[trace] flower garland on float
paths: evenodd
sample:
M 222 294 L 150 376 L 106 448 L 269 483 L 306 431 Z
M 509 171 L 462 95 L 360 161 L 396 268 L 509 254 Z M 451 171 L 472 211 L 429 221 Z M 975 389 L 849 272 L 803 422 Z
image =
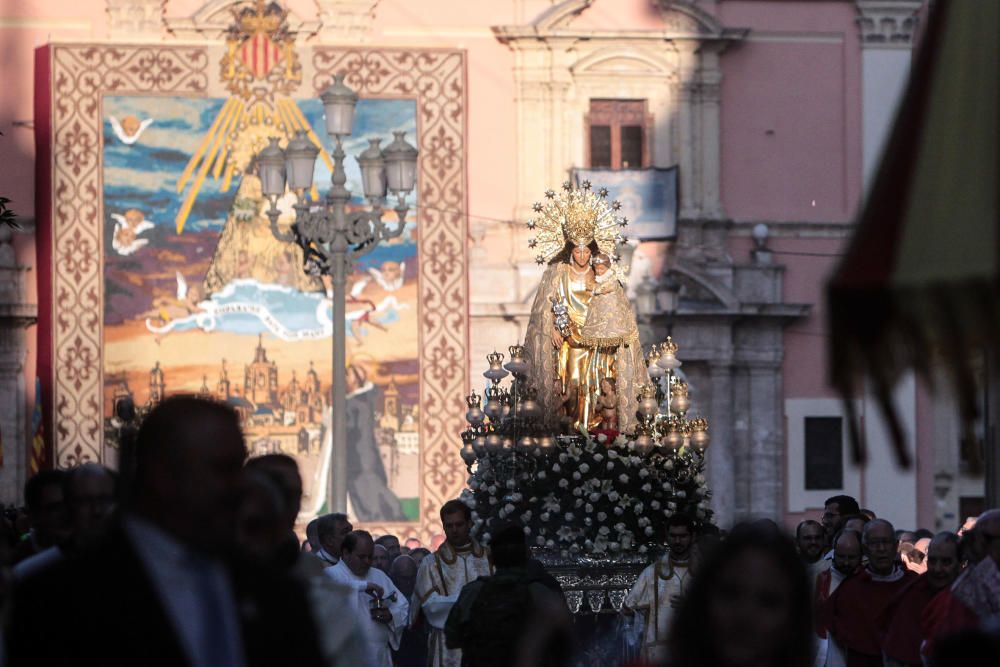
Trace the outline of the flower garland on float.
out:
M 679 376 L 678 345 L 668 337 L 662 345 L 654 346 L 645 358 L 652 382 L 642 387 L 639 397 L 639 426 L 630 434 L 607 430 L 560 435 L 556 417 L 541 414 L 527 375 L 528 367 L 522 345 L 510 346 L 510 362 L 503 364 L 504 355 L 496 351 L 486 357 L 490 367 L 483 375 L 491 382 L 484 392 L 486 403 L 474 392 L 467 397 L 467 428 L 463 433 L 461 455 L 469 473 L 468 484 L 461 497 L 473 510 L 474 531 L 488 544 L 491 530 L 502 521 L 517 520 L 523 525 L 530 546 L 567 558 L 611 559 L 660 550 L 667 518 L 680 511 L 706 523 L 711 520 L 710 493 L 705 477 L 705 451 L 709 443 L 708 421 L 702 417 L 687 419 L 690 404 L 688 384 Z M 505 388 L 501 383 L 509 375 L 512 382 Z

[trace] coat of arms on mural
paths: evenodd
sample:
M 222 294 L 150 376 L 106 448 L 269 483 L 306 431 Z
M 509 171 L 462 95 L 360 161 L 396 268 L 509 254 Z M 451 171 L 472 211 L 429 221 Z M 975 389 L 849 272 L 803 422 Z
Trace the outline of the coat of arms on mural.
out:
M 243 418 L 251 454 L 282 451 L 298 458 L 305 480 L 304 516 L 320 511 L 330 470 L 331 338 L 335 325 L 348 329 L 349 387 L 348 405 L 350 506 L 361 522 L 418 520 L 420 437 L 416 222 L 406 221 L 405 234 L 368 255 L 350 278 L 347 320 L 333 323 L 330 285 L 304 271 L 301 248 L 276 238 L 264 213 L 269 204 L 262 195 L 255 157 L 273 136 L 283 145 L 302 132 L 322 151 L 315 181 L 329 182 L 331 166 L 329 139 L 312 129 L 323 126 L 322 107 L 311 91 L 302 91 L 303 70 L 286 10 L 277 3 L 235 2 L 218 73 L 223 97 L 155 97 L 117 94 L 105 96 L 104 207 L 111 243 L 105 246 L 104 378 L 106 423 L 111 424 L 114 403 L 127 395 L 146 408 L 174 391 L 212 396 L 233 406 Z M 416 104 L 414 99 L 361 100 L 355 121 L 358 138 L 345 141 L 345 150 L 356 155 L 364 138 L 405 130 L 416 135 Z M 287 228 L 294 221 L 290 195 L 279 200 L 279 226 Z M 348 186 L 360 194 L 356 164 L 348 164 Z

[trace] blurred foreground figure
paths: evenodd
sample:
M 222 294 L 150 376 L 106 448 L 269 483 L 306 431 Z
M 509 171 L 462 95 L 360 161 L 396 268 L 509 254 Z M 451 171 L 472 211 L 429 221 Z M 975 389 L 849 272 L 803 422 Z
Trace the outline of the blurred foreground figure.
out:
M 897 543 L 893 526 L 888 521 L 877 519 L 866 524 L 862 536 L 864 552 L 868 559 L 868 565 L 856 575 L 843 582 L 827 603 L 830 630 L 837 643 L 844 648 L 848 667 L 882 667 L 883 663 L 880 626 L 880 621 L 895 596 L 917 578 L 916 574 L 902 567 L 897 558 Z
M 447 501 L 439 511 L 447 540 L 432 555 L 423 559 L 418 570 L 416 585 L 410 608 L 410 627 L 425 622 L 430 626 L 428 645 L 428 667 L 458 667 L 463 663 L 461 650 L 447 648 L 445 644 L 444 626 L 452 607 L 455 603 L 463 586 L 479 577 L 492 574 L 489 551 L 471 537 L 472 524 L 471 509 L 458 499 Z
M 676 513 L 667 520 L 666 537 L 668 552 L 651 565 L 644 569 L 628 594 L 622 612 L 627 615 L 638 614 L 640 622 L 644 624 L 641 658 L 652 664 L 661 663 L 667 656 L 668 632 L 676 609 L 680 607 L 683 596 L 690 585 L 690 557 L 695 535 L 693 519 Z
M 127 481 L 123 516 L 111 525 L 108 536 L 87 553 L 59 563 L 17 584 L 4 638 L 9 665 L 58 665 L 235 667 L 286 664 L 301 666 L 322 664 L 314 628 L 303 591 L 289 579 L 245 561 L 234 553 L 234 529 L 241 497 L 245 451 L 238 415 L 223 404 L 182 396 L 165 399 L 145 419 L 136 440 L 134 478 Z
M 59 544 L 50 547 L 18 563 L 13 572 L 15 579 L 22 579 L 43 570 L 67 557 L 71 557 L 85 552 L 101 540 L 106 534 L 115 496 L 115 478 L 109 470 L 98 464 L 88 463 L 68 471 L 63 477 L 64 483 L 63 493 L 69 532 Z
M 670 635 L 670 667 L 735 667 L 739 666 L 770 667 L 809 667 L 812 657 L 812 615 L 810 611 L 810 587 L 806 571 L 791 540 L 775 530 L 758 524 L 743 524 L 735 527 L 728 538 L 715 549 L 700 567 L 676 616 Z
M 326 573 L 331 579 L 354 592 L 349 599 L 349 606 L 344 609 L 341 615 L 351 614 L 364 629 L 369 646 L 370 664 L 374 667 L 393 667 L 392 651 L 399 648 L 400 640 L 408 618 L 408 604 L 404 596 L 385 573 L 373 566 L 374 541 L 368 531 L 352 531 L 343 539 L 341 557 L 337 564 L 326 569 Z
M 529 664 L 540 667 L 556 667 L 565 663 L 568 650 L 568 631 L 572 626 L 572 619 L 563 596 L 532 575 L 527 568 L 529 554 L 522 526 L 509 524 L 496 530 L 491 541 L 491 550 L 496 572 L 493 576 L 483 576 L 465 585 L 450 612 L 445 627 L 447 647 L 462 649 L 462 664 L 468 667 L 504 667 Z
M 14 552 L 14 562 L 18 563 L 62 542 L 68 539 L 70 533 L 64 495 L 66 472 L 61 470 L 46 470 L 38 473 L 29 479 L 25 486 L 25 503 L 31 528 L 26 538 L 17 545 Z
M 942 532 L 931 541 L 929 546 L 926 572 L 914 580 L 891 601 L 882 620 L 883 629 L 882 650 L 886 667 L 922 666 L 921 651 L 920 623 L 923 612 L 928 603 L 939 593 L 951 585 L 957 577 L 961 568 L 958 539 L 954 533 Z

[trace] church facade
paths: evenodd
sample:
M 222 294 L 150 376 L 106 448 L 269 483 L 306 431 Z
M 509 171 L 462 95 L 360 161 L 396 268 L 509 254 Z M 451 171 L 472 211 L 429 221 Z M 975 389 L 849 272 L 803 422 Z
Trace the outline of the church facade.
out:
M 722 525 L 747 514 L 791 522 L 816 511 L 827 496 L 848 492 L 902 527 L 952 528 L 983 490 L 967 469 L 974 443 L 960 443 L 952 408 L 909 378 L 897 390 L 917 464 L 907 472 L 894 469 L 882 424 L 866 396 L 858 398 L 872 457 L 863 468 L 849 460 L 843 408 L 825 381 L 824 281 L 842 252 L 905 80 L 926 11 L 921 1 L 617 0 L 508 0 L 493 3 L 405 2 L 394 0 L 288 0 L 289 22 L 305 42 L 377 58 L 379 53 L 460 53 L 465 70 L 449 84 L 462 88 L 460 102 L 436 112 L 462 118 L 463 133 L 430 137 L 419 147 L 427 178 L 416 216 L 443 216 L 442 224 L 464 239 L 463 289 L 449 306 L 464 320 L 460 391 L 482 390 L 486 354 L 521 341 L 542 267 L 535 262 L 524 223 L 545 191 L 584 172 L 651 180 L 670 171 L 673 191 L 662 226 L 639 232 L 629 245 L 630 287 L 644 344 L 660 342 L 669 334 L 678 342 L 693 400 L 710 420 L 709 476 L 715 513 Z M 0 67 L 26 91 L 32 86 L 32 46 L 44 35 L 53 42 L 150 45 L 217 44 L 234 7 L 255 4 L 224 1 L 85 0 L 72 20 L 37 6 L 5 29 L 22 37 L 20 50 Z M 5 297 L 3 333 L 0 395 L 13 397 L 0 412 L 5 462 L 0 478 L 4 500 L 14 501 L 28 467 L 34 377 L 51 373 L 53 356 L 32 322 L 31 308 L 49 285 L 36 271 L 38 243 L 29 226 L 8 241 L 1 235 L 0 270 L 22 272 L 20 286 Z M 316 370 L 283 366 L 260 341 L 252 355 L 233 352 L 229 365 L 182 380 L 192 391 L 213 385 L 263 430 L 295 432 L 277 448 L 318 447 L 329 382 Z M 430 480 L 432 459 L 411 460 L 424 447 L 420 425 L 441 410 L 453 410 L 460 423 L 461 404 L 429 402 L 430 393 L 402 392 L 388 370 L 379 387 L 374 439 L 388 477 L 411 475 L 415 484 L 461 486 L 457 431 L 452 451 L 454 478 Z M 26 222 L 45 213 L 32 208 L 34 139 L 19 125 L 0 141 L 0 150 L 25 167 L 3 185 Z M 429 272 L 448 265 L 454 249 L 425 236 L 420 260 Z M 455 160 L 464 164 L 460 198 L 436 188 L 435 169 L 445 173 Z M 1 111 L 8 122 L 32 118 L 32 105 L 14 101 Z M 251 257 L 233 255 L 233 275 L 255 275 Z M 420 368 L 431 369 L 448 355 L 426 345 Z

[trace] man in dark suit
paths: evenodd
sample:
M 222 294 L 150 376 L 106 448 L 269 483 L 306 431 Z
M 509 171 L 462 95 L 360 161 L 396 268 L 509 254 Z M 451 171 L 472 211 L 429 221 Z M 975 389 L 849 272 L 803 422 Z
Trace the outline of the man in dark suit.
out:
M 164 400 L 147 416 L 138 434 L 129 478 L 124 481 L 123 511 L 105 540 L 91 549 L 24 580 L 16 588 L 5 635 L 9 665 L 82 665 L 129 666 L 252 667 L 278 664 L 317 665 L 322 662 L 304 591 L 289 578 L 246 562 L 233 552 L 233 529 L 243 481 L 244 443 L 237 414 L 223 404 L 181 395 Z

